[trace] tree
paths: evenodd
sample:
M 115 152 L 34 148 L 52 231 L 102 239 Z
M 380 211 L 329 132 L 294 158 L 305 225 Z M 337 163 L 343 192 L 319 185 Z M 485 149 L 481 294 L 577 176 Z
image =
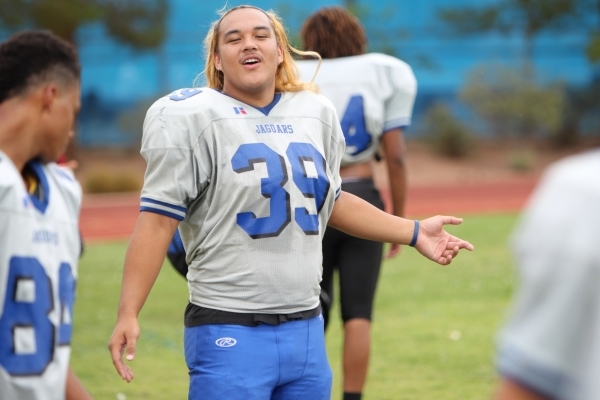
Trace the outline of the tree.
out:
M 78 28 L 88 23 L 99 21 L 105 25 L 109 34 L 119 41 L 130 45 L 137 49 L 145 50 L 159 47 L 166 36 L 166 18 L 168 14 L 168 7 L 167 0 L 0 0 L 0 26 L 11 30 L 27 28 L 36 28 L 49 30 L 68 41 L 75 44 L 75 39 Z M 75 158 L 76 146 L 75 141 L 71 141 L 66 153 L 69 159 Z
M 599 26 L 592 30 L 589 41 L 587 46 L 586 51 L 588 58 L 591 62 L 600 62 L 600 0 L 596 0 L 596 3 L 591 3 L 591 8 L 590 12 L 596 14 L 596 18 L 598 22 Z
M 460 35 L 470 35 L 488 32 L 497 32 L 503 34 L 518 33 L 523 35 L 525 47 L 524 52 L 524 59 L 530 65 L 534 55 L 533 41 L 536 35 L 545 30 L 563 30 L 576 22 L 578 16 L 582 13 L 584 6 L 589 0 L 499 0 L 497 3 L 480 7 L 444 8 L 438 12 L 438 16 L 456 33 Z
M 344 8 L 358 19 L 367 33 L 368 41 L 368 52 L 379 52 L 397 57 L 399 57 L 398 46 L 399 42 L 406 39 L 407 34 L 405 30 L 393 25 L 393 16 L 398 13 L 397 5 L 390 1 L 383 9 L 379 10 L 370 3 L 360 2 L 360 0 L 344 0 Z
M 118 40 L 139 49 L 157 48 L 162 42 L 166 33 L 166 17 L 168 13 L 168 7 L 167 0 L 0 0 L 0 25 L 7 29 L 36 28 L 47 29 L 75 44 L 75 35 L 78 28 L 93 21 L 101 21 L 107 27 L 108 33 Z
M 456 119 L 449 107 L 441 103 L 434 103 L 425 113 L 424 118 L 427 142 L 432 149 L 439 154 L 453 158 L 463 158 L 469 155 L 475 147 L 475 137 L 469 130 L 469 129 Z
M 556 135 L 562 124 L 565 101 L 563 89 L 559 86 L 542 87 L 519 71 L 505 66 L 488 64 L 476 68 L 468 75 L 467 82 L 460 94 L 461 99 L 467 103 L 482 119 L 488 122 L 495 134 L 502 138 L 519 137 L 535 137 L 537 133 L 547 137 Z

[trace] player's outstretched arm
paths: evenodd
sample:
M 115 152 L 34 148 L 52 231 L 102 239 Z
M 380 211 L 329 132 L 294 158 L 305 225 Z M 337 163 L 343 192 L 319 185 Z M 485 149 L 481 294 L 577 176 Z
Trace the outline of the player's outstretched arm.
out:
M 177 220 L 159 214 L 148 212 L 141 212 L 139 216 L 126 253 L 123 275 L 121 294 L 116 325 L 114 329 L 108 345 L 114 366 L 121 377 L 128 382 L 132 381 L 134 374 L 130 367 L 122 361 L 124 352 L 128 361 L 134 360 L 136 343 L 140 333 L 137 317 L 160 271 L 170 242 L 178 225 Z
M 356 196 L 342 191 L 341 195 L 336 202 L 329 220 L 328 225 L 351 235 L 362 238 L 382 242 L 402 244 L 410 244 L 413 238 L 415 225 L 414 221 L 390 215 L 382 211 Z M 440 264 L 448 265 L 461 249 L 474 250 L 473 246 L 468 242 L 453 236 L 443 230 L 443 225 L 450 224 L 457 225 L 461 223 L 463 219 L 447 216 L 435 216 L 421 221 L 415 247 L 424 256 Z

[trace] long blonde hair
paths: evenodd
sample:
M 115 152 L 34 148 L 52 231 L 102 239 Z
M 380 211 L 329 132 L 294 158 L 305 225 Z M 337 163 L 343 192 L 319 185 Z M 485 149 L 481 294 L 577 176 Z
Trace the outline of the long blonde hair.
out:
M 249 8 L 258 10 L 262 12 L 269 18 L 274 30 L 277 43 L 281 46 L 283 53 L 283 60 L 279 65 L 277 69 L 275 81 L 275 92 L 294 92 L 304 90 L 309 90 L 314 92 L 318 92 L 317 86 L 312 82 L 302 82 L 299 78 L 299 72 L 294 60 L 292 53 L 305 57 L 307 56 L 319 59 L 319 66 L 322 59 L 318 53 L 311 51 L 302 51 L 295 48 L 290 44 L 284 27 L 279 17 L 273 11 L 265 11 L 257 7 L 249 5 L 241 5 L 232 8 L 226 11 L 224 10 L 219 11 L 220 17 L 218 21 L 213 22 L 204 40 L 204 48 L 206 60 L 204 74 L 206 78 L 208 87 L 219 90 L 223 90 L 224 78 L 223 72 L 217 69 L 214 60 L 214 56 L 218 51 L 218 32 L 220 24 L 224 17 L 235 10 Z

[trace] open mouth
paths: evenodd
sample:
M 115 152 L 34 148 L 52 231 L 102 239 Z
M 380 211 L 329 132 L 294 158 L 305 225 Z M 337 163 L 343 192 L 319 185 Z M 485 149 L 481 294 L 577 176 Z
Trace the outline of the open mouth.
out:
M 259 63 L 261 61 L 257 58 L 249 58 L 243 62 L 243 65 L 254 65 Z

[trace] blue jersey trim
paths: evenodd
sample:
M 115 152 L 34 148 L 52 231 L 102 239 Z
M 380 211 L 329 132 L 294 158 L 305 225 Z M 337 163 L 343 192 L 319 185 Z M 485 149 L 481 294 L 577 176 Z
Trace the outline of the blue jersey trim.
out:
M 166 207 L 185 213 L 188 211 L 185 207 L 179 206 L 164 202 L 145 197 L 141 197 L 141 202 L 145 202 L 160 205 Z
M 143 206 L 140 207 L 140 212 L 150 212 L 162 215 L 181 221 L 185 218 L 181 216 L 164 210 L 154 208 Z
M 396 126 L 389 128 L 387 128 L 383 131 L 382 136 L 388 133 L 393 130 L 398 129 L 400 129 L 404 131 L 408 128 L 409 125 L 399 125 L 401 126 Z
M 411 117 L 405 117 L 401 118 L 398 118 L 387 121 L 384 123 L 383 132 L 386 132 L 393 129 L 401 127 L 406 127 L 410 125 L 411 125 Z
M 270 112 L 280 100 L 281 98 L 281 93 L 275 93 L 273 101 L 269 104 L 263 107 L 257 107 L 244 103 L 253 108 L 259 111 L 265 115 L 267 117 Z M 232 98 L 239 101 L 239 100 L 232 96 L 230 96 L 226 94 L 219 90 L 216 90 L 220 93 L 224 95 Z
M 337 189 L 335 193 L 335 200 L 338 201 L 336 200 L 340 197 L 342 190 L 341 192 L 341 187 Z
M 178 228 L 175 232 L 171 242 L 167 251 L 167 253 L 176 255 L 179 254 L 185 254 L 185 249 L 183 245 Z
M 38 180 L 38 184 L 42 186 L 43 197 L 41 200 L 35 196 L 30 194 L 29 197 L 32 203 L 38 211 L 44 214 L 49 204 L 50 193 L 48 180 L 43 170 L 42 165 L 38 162 L 33 161 L 28 164 L 33 170 L 37 176 Z
M 572 383 L 567 375 L 557 370 L 545 365 L 541 362 L 509 345 L 500 346 L 496 362 L 496 367 L 499 373 L 506 378 L 517 381 L 522 385 L 535 392 L 553 398 L 563 398 L 567 392 Z
M 66 179 L 72 182 L 74 182 L 74 179 L 68 174 L 64 171 L 57 165 L 53 165 L 53 168 L 57 174 Z
M 267 116 L 270 112 L 280 100 L 281 99 L 281 95 L 280 93 L 276 93 L 272 102 L 271 103 L 264 107 L 253 107 Z

